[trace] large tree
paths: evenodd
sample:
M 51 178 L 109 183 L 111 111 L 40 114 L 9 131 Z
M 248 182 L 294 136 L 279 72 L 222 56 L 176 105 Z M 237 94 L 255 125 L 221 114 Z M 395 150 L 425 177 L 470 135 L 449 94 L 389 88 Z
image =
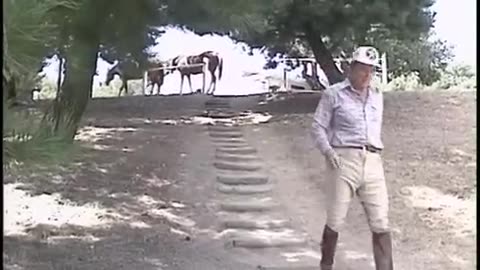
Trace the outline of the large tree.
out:
M 405 41 L 400 39 L 378 34 L 369 38 L 369 42 L 377 47 L 378 49 L 387 54 L 387 64 L 389 74 L 393 77 L 408 74 L 414 72 L 418 73 L 420 81 L 424 84 L 429 85 L 438 80 L 442 72 L 444 72 L 453 59 L 453 51 L 446 41 L 433 37 L 431 33 L 421 35 L 418 39 L 410 41 Z
M 233 33 L 235 37 L 259 47 L 266 45 L 270 50 L 271 54 L 283 53 L 293 56 L 304 56 L 311 52 L 324 71 L 330 83 L 334 83 L 343 79 L 343 75 L 334 63 L 333 57 L 338 56 L 344 51 L 350 51 L 359 44 L 367 44 L 370 37 L 378 31 L 387 32 L 389 38 L 412 42 L 419 38 L 423 33 L 427 33 L 432 26 L 434 19 L 434 14 L 429 8 L 434 4 L 433 0 L 386 1 L 382 0 L 346 0 L 342 1 L 314 0 L 276 0 L 274 4 L 269 1 L 256 1 L 257 10 L 247 18 L 251 27 L 246 31 L 238 31 Z
M 69 11 L 74 11 L 76 7 L 74 0 L 4 0 L 3 49 L 4 58 L 3 65 L 4 96 L 13 99 L 19 93 L 27 92 L 34 87 L 35 81 L 34 79 L 41 68 L 45 65 L 42 61 L 56 45 L 60 32 L 61 27 L 58 23 L 54 23 L 51 18 L 58 10 Z
M 234 13 L 235 9 L 241 7 L 240 1 L 226 0 L 189 0 L 138 0 L 134 1 L 126 0 L 111 1 L 107 0 L 77 0 L 79 4 L 79 11 L 74 13 L 60 13 L 57 17 L 64 25 L 62 37 L 66 45 L 62 47 L 67 62 L 66 69 L 65 82 L 56 100 L 52 110 L 48 114 L 46 118 L 51 124 L 54 132 L 67 131 L 66 137 L 73 139 L 79 122 L 91 95 L 93 77 L 95 73 L 98 54 L 107 61 L 112 62 L 116 60 L 137 62 L 139 70 L 144 69 L 148 63 L 149 54 L 146 49 L 155 44 L 155 40 L 161 33 L 157 27 L 169 24 L 178 25 L 188 25 L 205 32 L 225 32 L 235 28 L 243 18 L 246 12 Z M 254 0 L 249 0 L 249 7 L 253 7 Z
M 62 48 L 66 62 L 65 82 L 54 103 L 52 110 L 48 112 L 45 118 L 54 133 L 62 132 L 67 139 L 73 139 L 77 129 L 79 122 L 91 95 L 93 78 L 96 72 L 96 65 L 99 52 L 102 52 L 102 56 L 108 59 L 123 59 L 129 57 L 141 62 L 146 58 L 144 51 L 149 46 L 153 45 L 158 33 L 154 26 L 161 21 L 161 14 L 162 1 L 150 0 L 139 0 L 135 1 L 121 0 L 114 1 L 104 0 L 77 0 L 79 5 L 77 13 L 59 13 L 56 18 L 63 23 L 63 36 L 65 44 Z

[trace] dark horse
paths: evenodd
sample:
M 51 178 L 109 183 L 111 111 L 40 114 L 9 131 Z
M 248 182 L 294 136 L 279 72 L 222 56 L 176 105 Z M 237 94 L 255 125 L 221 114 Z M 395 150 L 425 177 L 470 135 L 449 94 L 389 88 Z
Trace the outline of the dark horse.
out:
M 222 76 L 223 66 L 223 60 L 218 53 L 211 51 L 207 51 L 198 55 L 188 56 L 178 56 L 172 59 L 169 66 L 182 66 L 184 67 L 175 68 L 181 73 L 180 95 L 182 95 L 184 77 L 186 76 L 189 82 L 191 92 L 193 92 L 191 81 L 191 75 L 202 74 L 204 73 L 203 67 L 199 65 L 200 66 L 185 66 L 187 65 L 202 64 L 206 64 L 212 78 L 208 89 L 206 93 L 209 94 L 213 94 L 216 89 L 216 85 L 217 79 L 215 72 L 218 68 L 219 73 L 218 76 L 218 80 L 220 80 Z M 203 84 L 202 93 L 205 93 L 205 84 Z M 170 71 L 173 72 L 174 70 Z
M 106 83 L 107 87 L 112 80 L 113 80 L 115 75 L 118 75 L 122 81 L 122 85 L 119 90 L 118 96 L 120 96 L 124 88 L 127 95 L 128 93 L 128 81 L 130 80 L 142 78 L 142 70 L 137 63 L 130 61 L 125 61 L 123 62 L 119 62 L 108 70 L 105 83 Z M 150 94 L 152 94 L 154 86 L 157 85 L 158 89 L 157 93 L 159 96 L 161 87 L 164 81 L 164 77 L 169 73 L 162 69 L 156 69 L 157 68 L 161 68 L 165 66 L 164 64 L 159 62 L 160 63 L 149 63 L 149 68 L 155 70 L 147 71 L 147 78 L 150 83 L 151 87 Z

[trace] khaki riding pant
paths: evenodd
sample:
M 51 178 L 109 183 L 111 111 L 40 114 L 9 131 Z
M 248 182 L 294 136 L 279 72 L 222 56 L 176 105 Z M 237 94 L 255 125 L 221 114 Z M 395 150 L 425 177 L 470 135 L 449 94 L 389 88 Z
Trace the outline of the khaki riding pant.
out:
M 365 211 L 371 231 L 378 233 L 389 231 L 388 218 L 388 196 L 381 155 L 360 149 L 342 148 L 335 148 L 336 153 L 340 156 L 342 165 L 340 169 L 335 169 L 329 164 L 327 164 L 327 221 L 327 225 L 335 231 L 338 231 L 344 223 L 350 204 L 355 194 L 359 197 Z

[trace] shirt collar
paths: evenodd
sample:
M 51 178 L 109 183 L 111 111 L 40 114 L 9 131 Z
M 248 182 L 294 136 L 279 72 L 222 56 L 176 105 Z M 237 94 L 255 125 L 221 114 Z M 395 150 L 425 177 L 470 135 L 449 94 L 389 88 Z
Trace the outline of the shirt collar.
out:
M 359 93 L 359 91 L 354 88 L 351 83 L 349 79 L 347 78 L 343 81 L 344 87 L 345 88 L 346 88 L 356 93 Z M 367 93 L 371 93 L 373 89 L 370 84 L 367 88 Z

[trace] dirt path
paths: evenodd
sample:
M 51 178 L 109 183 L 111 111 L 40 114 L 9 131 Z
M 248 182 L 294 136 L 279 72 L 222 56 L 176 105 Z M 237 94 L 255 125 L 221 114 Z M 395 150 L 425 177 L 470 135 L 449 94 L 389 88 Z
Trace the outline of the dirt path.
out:
M 387 180 L 389 185 L 391 211 L 390 216 L 394 232 L 395 269 L 474 269 L 476 265 L 475 193 L 476 187 L 475 169 L 476 165 L 476 122 L 474 93 L 428 93 L 390 93 L 386 95 L 384 138 L 386 149 L 384 154 Z M 325 219 L 323 186 L 326 180 L 322 175 L 324 160 L 314 147 L 308 134 L 312 115 L 316 103 L 310 95 L 293 101 L 285 100 L 266 106 L 265 111 L 276 112 L 275 122 L 257 127 L 250 127 L 246 137 L 259 149 L 260 155 L 268 162 L 269 174 L 277 183 L 277 194 L 300 228 L 304 228 L 315 244 L 319 244 Z M 365 216 L 358 202 L 354 202 L 348 214 L 347 223 L 340 235 L 340 262 L 347 265 L 338 265 L 340 269 L 372 269 L 371 240 Z M 292 109 L 293 105 L 301 107 L 302 113 L 309 113 L 307 118 L 304 114 L 283 114 Z
M 212 238 L 217 234 L 214 221 L 214 211 L 210 202 L 214 190 L 208 154 L 212 149 L 202 126 L 167 126 L 150 123 L 152 119 L 166 116 L 177 108 L 164 101 L 156 104 L 147 99 L 131 105 L 118 100 L 109 100 L 102 102 L 94 101 L 86 118 L 86 125 L 79 137 L 90 145 L 87 157 L 80 160 L 70 168 L 61 167 L 54 171 L 38 168 L 32 169 L 31 173 L 24 171 L 24 177 L 8 177 L 4 182 L 9 191 L 6 195 L 6 231 L 4 239 L 4 256 L 6 269 L 240 269 L 246 269 L 244 264 L 236 261 L 236 253 L 226 252 L 222 243 Z M 199 96 L 196 109 L 184 103 L 183 115 L 200 113 L 204 102 Z M 152 109 L 143 111 L 145 103 Z
M 308 136 L 311 117 L 319 96 L 304 95 L 256 107 L 259 97 L 229 99 L 219 98 L 213 103 L 205 96 L 130 98 L 96 100 L 90 104 L 80 139 L 89 145 L 88 155 L 69 167 L 60 167 L 56 170 L 33 168 L 16 177 L 7 176 L 4 181 L 6 204 L 5 211 L 4 264 L 7 269 L 255 269 L 316 269 L 319 261 L 319 242 L 324 222 L 323 160 Z M 393 93 L 385 96 L 385 167 L 391 195 L 391 219 L 393 225 L 396 269 L 473 269 L 476 263 L 474 213 L 472 192 L 476 189 L 475 97 L 470 93 Z M 347 225 L 341 233 L 337 265 L 339 269 L 372 269 L 370 236 L 364 215 L 359 205 L 354 202 L 347 218 Z M 242 126 L 238 128 L 209 128 L 205 126 L 178 124 L 180 120 L 201 114 L 206 107 L 220 107 L 238 112 L 247 109 L 275 114 L 268 124 Z

